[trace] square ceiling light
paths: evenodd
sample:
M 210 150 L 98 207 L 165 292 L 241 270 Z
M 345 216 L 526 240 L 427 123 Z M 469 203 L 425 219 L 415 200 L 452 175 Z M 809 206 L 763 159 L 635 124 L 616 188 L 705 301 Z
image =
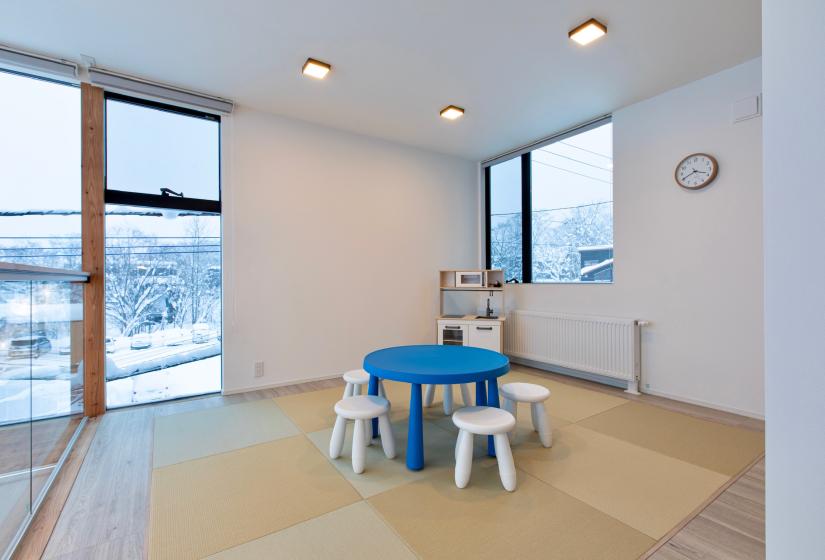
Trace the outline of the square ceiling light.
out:
M 595 19 L 591 18 L 591 19 L 578 26 L 569 32 L 569 38 L 581 45 L 586 45 L 601 37 L 607 33 L 607 27 L 603 24 Z
M 309 57 L 303 66 L 302 71 L 303 74 L 317 79 L 324 79 L 331 69 L 331 64 L 326 63 Z
M 464 109 L 453 105 L 449 105 L 440 111 L 440 115 L 444 118 L 451 120 L 455 120 L 464 115 Z

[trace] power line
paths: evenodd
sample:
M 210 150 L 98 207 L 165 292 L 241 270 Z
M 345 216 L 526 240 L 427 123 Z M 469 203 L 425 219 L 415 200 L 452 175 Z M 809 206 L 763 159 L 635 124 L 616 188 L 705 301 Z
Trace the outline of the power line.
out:
M 613 160 L 612 156 L 605 155 L 598 152 L 586 149 L 564 141 L 558 142 L 567 146 L 599 156 L 608 159 Z
M 554 152 L 544 149 L 539 149 L 535 151 L 540 151 L 560 157 L 566 159 L 604 171 L 612 173 L 612 169 L 603 167 L 580 160 Z
M 611 185 L 612 187 L 612 181 L 608 181 L 590 176 L 585 174 L 569 170 L 561 167 L 555 166 L 545 162 L 538 160 L 532 160 L 537 163 L 566 172 L 587 178 L 596 181 Z
M 611 204 L 614 202 L 611 200 L 608 201 L 605 201 L 574 206 L 562 207 L 546 209 L 534 210 L 533 209 L 532 213 L 540 213 L 557 211 L 566 210 L 571 210 L 588 207 L 596 206 L 606 204 Z M 491 213 L 490 215 L 491 217 L 498 216 L 508 216 L 521 214 L 520 210 L 519 212 L 503 213 Z

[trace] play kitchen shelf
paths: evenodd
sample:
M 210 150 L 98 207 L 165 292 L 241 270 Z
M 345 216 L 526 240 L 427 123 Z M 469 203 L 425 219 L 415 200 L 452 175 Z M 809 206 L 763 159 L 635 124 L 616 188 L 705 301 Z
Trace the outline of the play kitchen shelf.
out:
M 501 352 L 503 348 L 504 310 L 504 270 L 465 270 L 443 270 L 439 272 L 440 286 L 440 297 L 439 316 L 437 320 L 437 344 L 473 346 Z M 478 292 L 478 298 L 464 299 L 464 305 L 452 303 L 460 308 L 457 313 L 445 313 L 445 296 L 451 292 Z

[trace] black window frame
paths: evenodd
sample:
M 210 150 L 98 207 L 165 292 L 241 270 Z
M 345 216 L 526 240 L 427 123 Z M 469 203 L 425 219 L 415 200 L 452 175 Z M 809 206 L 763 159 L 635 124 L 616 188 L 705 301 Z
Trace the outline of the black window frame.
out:
M 522 278 L 520 283 L 532 283 L 532 179 L 531 152 L 527 152 L 519 156 L 514 156 L 521 158 L 520 174 L 521 178 L 521 212 L 522 230 L 521 234 L 522 246 Z M 486 165 L 484 169 L 485 225 L 485 241 L 486 245 L 485 258 L 485 265 L 487 269 L 492 269 L 491 240 L 491 165 Z M 503 163 L 509 160 L 496 163 Z
M 105 91 L 104 96 L 104 202 L 108 204 L 200 212 L 221 214 L 222 204 L 222 171 L 221 152 L 222 148 L 221 135 L 221 116 L 193 109 L 130 96 L 114 92 Z M 218 123 L 218 200 L 168 196 L 111 189 L 108 186 L 108 154 L 107 135 L 108 119 L 105 113 L 106 103 L 109 99 L 157 110 L 198 118 Z
M 485 227 L 485 268 L 492 269 L 491 238 L 491 168 L 495 165 L 501 164 L 516 158 L 521 157 L 521 174 L 522 198 L 521 202 L 522 222 L 522 276 L 521 283 L 533 283 L 532 268 L 532 152 L 542 147 L 564 139 L 613 122 L 613 114 L 608 114 L 595 119 L 544 139 L 532 145 L 523 152 L 510 158 L 505 158 L 490 160 L 483 164 Z M 560 284 L 601 284 L 601 282 L 553 282 Z

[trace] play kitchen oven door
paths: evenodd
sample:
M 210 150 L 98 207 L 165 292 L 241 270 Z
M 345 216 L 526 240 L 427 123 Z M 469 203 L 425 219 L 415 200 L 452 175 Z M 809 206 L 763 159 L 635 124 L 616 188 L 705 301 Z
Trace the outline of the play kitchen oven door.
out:
M 446 323 L 439 326 L 439 344 L 448 345 L 464 346 L 468 344 L 468 330 L 466 325 L 459 325 Z

